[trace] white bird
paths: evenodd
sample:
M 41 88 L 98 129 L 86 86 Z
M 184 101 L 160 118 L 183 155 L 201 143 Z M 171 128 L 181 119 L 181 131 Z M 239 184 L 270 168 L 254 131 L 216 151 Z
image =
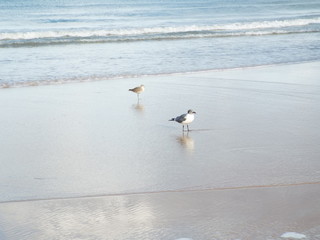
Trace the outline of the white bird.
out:
M 144 92 L 145 88 L 144 85 L 141 85 L 139 86 L 128 90 L 131 91 L 137 94 L 138 99 L 139 101 L 139 94 L 143 92 Z
M 186 114 L 183 114 L 174 118 L 173 118 L 168 121 L 175 121 L 183 125 L 183 129 L 182 129 L 184 132 L 184 126 L 187 125 L 187 131 L 191 131 L 189 129 L 189 125 L 192 121 L 193 122 L 195 116 L 193 115 L 197 113 L 195 112 L 194 111 L 190 109 Z

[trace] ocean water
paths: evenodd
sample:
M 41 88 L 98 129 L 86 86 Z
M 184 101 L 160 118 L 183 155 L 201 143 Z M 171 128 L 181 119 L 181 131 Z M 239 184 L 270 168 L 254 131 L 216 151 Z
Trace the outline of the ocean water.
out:
M 280 0 L 276 1 L 264 0 L 149 0 L 94 0 L 90 1 L 78 0 L 0 0 L 0 88 L 81 81 L 91 81 L 132 76 L 151 75 L 253 66 L 320 60 L 320 2 L 316 0 Z

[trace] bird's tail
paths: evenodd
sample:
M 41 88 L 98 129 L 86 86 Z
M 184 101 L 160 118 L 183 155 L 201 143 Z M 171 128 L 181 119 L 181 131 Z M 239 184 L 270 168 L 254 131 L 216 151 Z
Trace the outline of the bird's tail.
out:
M 167 121 L 175 121 L 175 118 L 172 118 Z
M 129 91 L 133 91 L 133 89 L 129 89 Z

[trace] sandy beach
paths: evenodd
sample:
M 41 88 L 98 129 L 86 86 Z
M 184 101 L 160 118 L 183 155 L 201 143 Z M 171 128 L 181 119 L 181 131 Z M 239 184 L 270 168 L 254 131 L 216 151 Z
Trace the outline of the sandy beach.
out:
M 320 80 L 320 62 L 301 63 L 226 70 L 117 79 L 102 81 L 16 88 L 0 89 L 0 149 L 1 157 L 0 180 L 0 240 L 79 239 L 172 239 L 187 238 L 195 240 L 268 240 L 287 239 L 284 234 L 290 232 L 302 234 L 308 240 L 320 240 Z M 183 133 L 181 125 L 167 120 L 186 112 L 189 108 L 197 112 L 195 121 L 191 124 L 189 133 Z M 144 84 L 146 89 L 138 103 L 136 95 L 127 89 Z

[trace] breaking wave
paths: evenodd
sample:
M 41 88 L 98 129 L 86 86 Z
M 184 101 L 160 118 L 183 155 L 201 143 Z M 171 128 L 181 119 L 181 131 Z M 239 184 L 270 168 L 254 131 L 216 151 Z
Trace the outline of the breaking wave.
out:
M 160 40 L 172 40 L 177 39 L 200 38 L 233 37 L 266 35 L 320 32 L 320 17 L 308 19 L 277 20 L 240 23 L 220 24 L 205 26 L 192 25 L 188 26 L 164 27 L 138 28 L 130 29 L 114 29 L 108 30 L 100 29 L 96 30 L 90 29 L 74 29 L 62 30 L 40 31 L 18 32 L 6 32 L 0 33 L 0 47 L 16 47 L 29 45 L 34 46 L 42 45 L 59 44 L 103 43 L 112 42 L 135 41 Z

